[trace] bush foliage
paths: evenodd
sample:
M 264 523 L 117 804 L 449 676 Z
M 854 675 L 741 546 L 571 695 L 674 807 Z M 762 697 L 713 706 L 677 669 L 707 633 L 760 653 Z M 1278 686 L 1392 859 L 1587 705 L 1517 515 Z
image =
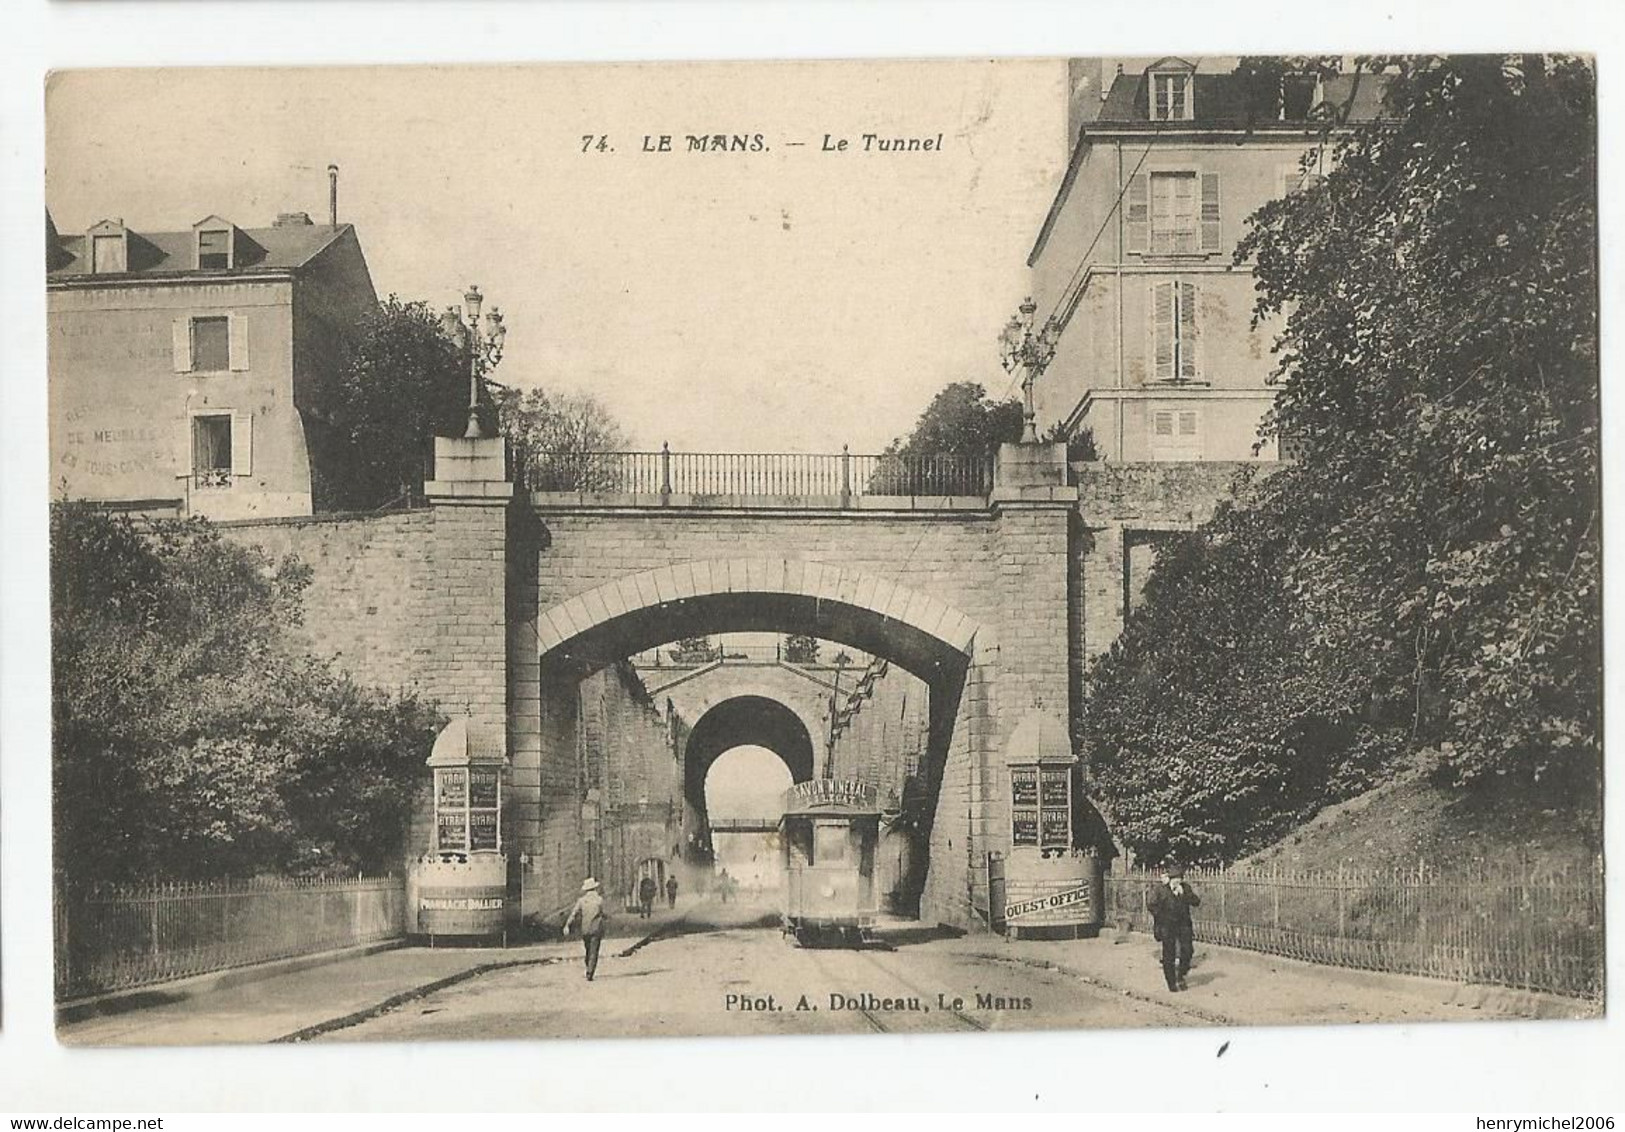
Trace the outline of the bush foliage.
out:
M 447 336 L 439 315 L 424 303 L 391 295 L 369 312 L 331 390 L 333 416 L 342 424 L 353 458 L 353 470 L 341 496 L 348 507 L 373 508 L 410 497 L 422 491 L 434 436 L 461 436 L 466 425 L 471 365 L 467 352 Z
M 203 878 L 263 873 L 316 874 L 390 868 L 399 863 L 404 832 L 440 716 L 414 698 L 370 690 L 297 650 L 290 638 L 310 572 L 291 557 L 274 563 L 257 551 L 224 540 L 202 519 L 142 524 L 62 503 L 52 510 L 53 740 L 56 869 L 70 882 Z
M 1258 319 L 1285 317 L 1276 339 L 1283 388 L 1264 430 L 1298 439 L 1303 458 L 1261 481 L 1239 483 L 1238 500 L 1197 531 L 1165 545 L 1122 639 L 1096 666 L 1077 726 L 1099 796 L 1119 836 L 1140 854 L 1224 861 L 1267 842 L 1327 803 L 1369 786 L 1397 762 L 1422 761 L 1440 780 L 1465 788 L 1506 781 L 1559 796 L 1595 789 L 1600 775 L 1600 583 L 1594 75 L 1580 60 L 1469 56 L 1367 60 L 1388 75 L 1387 116 L 1332 143 L 1330 172 L 1318 186 L 1264 206 L 1254 217 L 1236 259 L 1255 263 Z

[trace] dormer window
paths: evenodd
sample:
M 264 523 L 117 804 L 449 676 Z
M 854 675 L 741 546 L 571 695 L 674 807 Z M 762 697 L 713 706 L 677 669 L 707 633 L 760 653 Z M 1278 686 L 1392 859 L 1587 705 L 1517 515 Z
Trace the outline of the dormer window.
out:
M 93 236 L 93 274 L 124 272 L 127 268 L 126 243 L 122 235 L 104 236 Z
M 195 269 L 200 270 L 228 270 L 238 266 L 238 232 L 230 222 L 218 216 L 209 216 L 194 225 Z
M 89 247 L 91 272 L 97 274 L 122 273 L 128 271 L 128 234 L 119 220 L 105 220 L 93 227 L 87 234 L 87 242 Z
M 1307 121 L 1317 101 L 1318 77 L 1312 73 L 1294 73 L 1283 76 L 1281 80 L 1281 95 L 1280 116 L 1283 121 Z
M 228 229 L 199 230 L 197 259 L 199 270 L 222 270 L 231 268 L 231 233 Z
M 1151 73 L 1151 95 L 1150 106 L 1152 119 L 1162 121 L 1187 120 L 1193 119 L 1193 99 L 1194 87 L 1192 74 L 1188 71 L 1162 71 Z

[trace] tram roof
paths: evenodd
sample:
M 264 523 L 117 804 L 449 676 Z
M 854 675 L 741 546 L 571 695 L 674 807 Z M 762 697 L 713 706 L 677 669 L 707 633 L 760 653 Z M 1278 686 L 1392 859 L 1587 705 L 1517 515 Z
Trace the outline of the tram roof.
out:
M 883 811 L 877 806 L 870 804 L 857 804 L 825 803 L 823 804 L 808 804 L 787 808 L 784 812 L 781 820 L 795 818 L 826 817 L 872 817 L 879 818 Z
M 783 812 L 785 816 L 850 816 L 879 815 L 881 811 L 877 788 L 871 783 L 825 779 L 815 779 L 793 785 L 785 794 Z

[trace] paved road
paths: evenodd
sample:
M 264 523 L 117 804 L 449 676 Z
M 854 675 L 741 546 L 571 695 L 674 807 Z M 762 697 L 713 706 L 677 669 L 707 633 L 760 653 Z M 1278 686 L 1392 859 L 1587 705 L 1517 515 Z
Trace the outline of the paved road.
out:
M 882 931 L 879 945 L 862 949 L 800 947 L 783 939 L 766 905 L 705 905 L 667 935 L 634 949 L 606 944 L 596 980 L 586 983 L 579 959 L 572 956 L 489 972 L 321 1036 L 320 1041 L 420 1040 L 895 1032 L 936 1032 L 1210 1024 L 1213 1019 L 1199 1011 L 1090 984 L 1069 974 L 980 956 L 968 942 L 905 925 Z

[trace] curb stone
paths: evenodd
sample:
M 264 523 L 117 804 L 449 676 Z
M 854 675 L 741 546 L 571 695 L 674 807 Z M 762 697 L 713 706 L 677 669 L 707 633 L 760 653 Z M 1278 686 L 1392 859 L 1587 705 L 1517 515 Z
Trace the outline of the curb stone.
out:
M 408 940 L 402 937 L 394 939 L 216 971 L 171 982 L 152 984 L 64 1002 L 56 1005 L 55 1016 L 58 1025 L 130 1012 L 198 997 L 204 994 L 244 984 L 296 973 L 318 966 L 366 957 L 405 946 Z
M 340 1017 L 311 1025 L 272 1040 L 270 1044 L 302 1043 L 334 1031 L 351 1027 L 381 1015 L 406 1003 L 491 972 L 521 967 L 538 966 L 567 961 L 565 956 L 551 955 L 500 962 L 481 964 L 390 996 L 381 1002 Z

